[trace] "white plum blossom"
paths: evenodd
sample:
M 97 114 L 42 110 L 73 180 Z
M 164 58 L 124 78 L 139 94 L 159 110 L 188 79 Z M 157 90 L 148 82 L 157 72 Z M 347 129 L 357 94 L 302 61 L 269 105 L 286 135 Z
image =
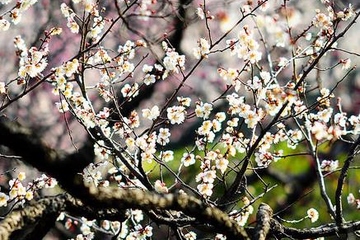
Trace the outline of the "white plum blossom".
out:
M 201 102 L 196 104 L 195 113 L 197 117 L 205 119 L 209 118 L 209 116 L 213 108 L 212 104 L 208 103 L 205 103 Z
M 170 150 L 166 150 L 168 151 L 164 151 L 160 152 L 159 159 L 163 160 L 165 162 L 169 162 L 173 160 L 174 158 L 174 152 Z
M 311 208 L 307 210 L 307 216 L 311 221 L 313 223 L 317 221 L 319 217 L 319 214 L 317 210 L 313 208 Z
M 165 183 L 159 180 L 156 180 L 154 186 L 156 192 L 162 193 L 166 193 L 168 192 L 168 188 L 167 188 Z
M 0 19 L 0 31 L 7 31 L 10 27 L 10 22 L 8 20 L 4 19 Z
M 321 163 L 321 170 L 327 172 L 332 172 L 336 170 L 339 166 L 339 164 L 338 160 L 323 160 Z
M 9 199 L 10 199 L 10 197 L 4 193 L 2 192 L 0 192 L 0 207 L 6 207 Z
M 164 59 L 163 60 L 163 64 L 168 74 L 169 73 L 173 72 L 175 73 L 179 73 L 179 69 L 182 70 L 184 70 L 185 66 L 185 55 L 181 55 L 177 52 L 172 49 L 168 48 L 167 47 L 166 55 Z
M 229 162 L 229 160 L 223 157 L 222 157 L 216 160 L 216 168 L 219 169 L 222 174 L 224 174 L 227 169 Z
M 205 59 L 210 52 L 210 45 L 208 41 L 206 39 L 202 38 L 198 41 L 198 47 L 194 48 L 193 50 L 193 54 L 196 59 L 201 59 L 199 58 L 205 57 Z
M 163 146 L 164 146 L 171 141 L 170 140 L 169 138 L 171 134 L 168 128 L 161 128 L 160 127 L 158 136 L 157 140 L 157 144 L 158 143 Z
M 146 74 L 144 77 L 144 83 L 145 85 L 149 85 L 154 83 L 156 82 L 156 78 L 155 75 L 151 74 Z
M 196 9 L 196 13 L 198 17 L 202 20 L 206 19 L 205 18 L 205 14 L 203 8 L 199 7 Z
M 191 165 L 195 164 L 195 158 L 194 154 L 190 153 L 184 153 L 181 159 L 181 161 L 185 167 L 187 167 Z
M 121 90 L 121 92 L 124 98 L 125 97 L 136 97 L 138 95 L 139 91 L 138 92 L 139 86 L 137 83 L 134 83 L 131 87 L 131 85 L 127 83 L 128 84 L 125 84 Z
M 244 115 L 245 123 L 247 124 L 249 128 L 254 128 L 260 120 L 260 118 L 259 114 L 251 110 L 249 110 L 244 113 Z
M 170 121 L 171 124 L 180 124 L 184 122 L 186 117 L 187 111 L 186 113 L 185 107 L 181 106 L 175 106 L 167 108 L 167 117 Z
M 190 106 L 191 102 L 191 98 L 187 97 L 177 97 L 177 100 L 181 106 L 188 107 Z
M 351 193 L 349 193 L 348 197 L 347 195 L 347 200 L 348 204 L 354 204 L 356 199 L 355 198 L 353 194 Z
M 196 240 L 197 238 L 197 236 L 195 232 L 191 231 L 189 232 L 184 235 L 185 239 L 186 240 Z
M 4 82 L 0 82 L 0 94 L 5 94 L 6 92 L 6 86 Z
M 213 193 L 213 187 L 214 187 L 213 183 L 202 183 L 197 185 L 197 188 L 200 193 L 201 194 L 205 197 L 210 197 Z
M 252 64 L 254 64 L 260 61 L 262 57 L 262 53 L 259 49 L 259 43 L 254 39 L 254 35 L 253 34 L 250 30 L 248 26 L 244 26 L 242 30 L 239 32 L 238 37 L 237 39 L 230 39 L 226 41 L 227 45 L 230 50 L 232 55 L 237 55 L 237 57 L 246 61 L 248 61 Z
M 143 117 L 148 119 L 150 120 L 154 120 L 160 115 L 160 111 L 158 106 L 156 105 L 154 106 L 150 109 L 143 109 L 142 111 L 142 115 Z
M 19 68 L 18 75 L 23 78 L 27 77 L 25 76 L 34 77 L 35 77 L 41 74 L 40 73 L 44 71 L 48 63 L 47 61 L 47 57 L 48 53 L 47 49 L 38 49 L 35 47 L 31 47 L 28 51 L 25 46 L 20 46 L 16 43 L 20 40 L 15 39 L 15 43 L 17 47 L 18 45 L 21 52 L 20 60 L 19 64 L 20 66 Z M 21 38 L 20 36 L 17 37 Z

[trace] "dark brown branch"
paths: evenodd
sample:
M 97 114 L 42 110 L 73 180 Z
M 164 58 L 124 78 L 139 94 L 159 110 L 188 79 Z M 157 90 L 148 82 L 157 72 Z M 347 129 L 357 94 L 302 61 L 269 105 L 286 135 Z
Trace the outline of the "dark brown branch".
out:
M 339 175 L 337 187 L 335 194 L 336 210 L 335 208 L 336 214 L 336 221 L 337 225 L 339 225 L 343 223 L 342 206 L 342 201 L 341 203 L 342 195 L 343 185 L 347 176 L 350 166 L 353 161 L 356 154 L 356 150 L 358 147 L 360 143 L 360 135 L 357 140 L 354 142 L 349 150 L 348 156 L 344 163 L 344 165 L 341 170 L 340 177 Z
M 196 217 L 198 221 L 212 225 L 220 232 L 226 235 L 231 239 L 249 239 L 243 227 L 240 227 L 236 221 L 229 217 L 229 215 L 217 208 L 207 205 L 197 198 L 184 194 L 167 194 L 163 195 L 138 189 L 105 188 L 97 188 L 94 186 L 90 186 L 89 191 L 91 195 L 85 202 L 91 204 L 97 208 L 105 207 L 106 208 L 111 208 L 116 207 L 122 209 L 136 208 L 144 210 L 154 209 L 161 210 L 171 210 L 180 211 L 191 217 Z
M 265 204 L 266 203 L 261 203 L 258 210 L 256 217 L 256 224 L 254 238 L 252 239 L 261 240 L 265 240 L 270 230 L 270 221 L 272 217 L 273 212 L 269 205 Z
M 54 216 L 58 216 L 61 211 L 65 209 L 66 203 L 66 198 L 60 197 L 55 197 L 53 198 L 48 198 L 42 199 L 37 202 L 30 205 L 22 209 L 16 210 L 13 211 L 6 216 L 5 219 L 0 222 L 0 239 L 16 239 L 23 239 L 28 234 L 27 231 L 33 232 L 33 230 L 27 228 L 33 226 L 42 219 L 52 220 L 52 223 L 48 223 L 52 226 L 55 222 L 56 218 L 54 220 Z M 16 232 L 17 230 L 21 230 L 21 232 Z M 37 229 L 36 225 L 34 229 Z M 22 234 L 27 234 L 23 236 Z
M 285 227 L 275 220 L 273 218 L 271 221 L 271 231 L 272 235 L 278 238 L 282 238 L 282 237 L 286 238 L 295 239 L 307 239 L 311 238 L 312 239 L 320 237 L 337 236 L 341 234 L 345 234 L 346 235 L 351 232 L 356 232 L 354 231 L 360 230 L 360 221 L 344 223 L 343 225 L 337 227 L 335 223 L 333 223 L 319 226 L 314 228 L 306 229 L 300 229 Z M 343 239 L 347 239 L 343 235 Z
M 23 208 L 12 211 L 0 222 L 0 239 L 27 239 L 31 240 L 36 239 L 42 239 L 54 225 L 57 218 L 61 212 L 68 212 L 68 213 L 86 217 L 92 219 L 105 219 L 110 220 L 123 221 L 128 217 L 125 211 L 120 211 L 116 209 L 95 209 L 85 205 L 79 200 L 74 198 L 68 194 L 61 194 L 56 196 L 41 199 L 36 202 L 33 202 Z

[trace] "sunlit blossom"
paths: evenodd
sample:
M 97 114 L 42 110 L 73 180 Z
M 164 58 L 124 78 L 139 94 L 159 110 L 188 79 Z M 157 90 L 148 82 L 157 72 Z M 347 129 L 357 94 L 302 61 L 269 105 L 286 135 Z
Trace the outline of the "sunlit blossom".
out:
M 5 94 L 6 93 L 6 89 L 5 84 L 4 82 L 0 82 L 0 94 Z
M 10 28 L 10 24 L 9 21 L 8 21 L 5 19 L 0 19 L 0 31 L 6 31 Z
M 332 172 L 336 170 L 339 166 L 339 164 L 338 160 L 323 160 L 321 163 L 321 170 L 327 172 Z
M 143 109 L 142 111 L 142 115 L 143 117 L 148 119 L 150 120 L 154 120 L 159 116 L 160 112 L 159 107 L 156 105 L 154 106 L 150 109 Z
M 0 192 L 0 207 L 6 207 L 9 199 L 9 196 L 2 192 Z
M 348 197 L 347 195 L 347 200 L 348 204 L 354 204 L 356 199 L 355 198 L 353 194 L 351 193 L 349 193 Z
M 181 159 L 181 161 L 185 167 L 187 167 L 191 165 L 195 164 L 195 158 L 194 154 L 190 153 L 184 153 Z
M 213 108 L 212 104 L 200 102 L 201 103 L 197 103 L 195 110 L 195 112 L 196 116 L 201 118 L 205 119 L 209 118 L 209 116 Z
M 210 197 L 213 193 L 213 184 L 211 183 L 202 183 L 197 185 L 197 188 L 200 193 L 201 194 L 206 197 Z
M 199 7 L 197 8 L 196 9 L 196 13 L 199 18 L 203 20 L 204 18 L 205 20 L 205 14 L 203 8 Z
M 193 54 L 196 59 L 200 59 L 201 57 L 205 57 L 205 59 L 210 52 L 210 45 L 206 39 L 202 38 L 198 41 L 198 47 L 197 47 L 193 49 Z
M 172 72 L 178 73 L 180 68 L 181 71 L 182 70 L 184 69 L 185 63 L 185 55 L 180 55 L 175 51 L 171 49 L 168 49 L 166 53 L 166 57 L 164 58 L 163 63 L 164 66 L 167 71 Z
M 191 231 L 187 233 L 184 235 L 185 240 L 196 240 L 197 238 L 197 236 L 195 232 Z
M 177 102 L 178 100 L 179 104 L 185 107 L 189 107 L 191 103 L 191 98 L 187 97 L 184 97 L 180 96 L 182 97 L 177 97 Z
M 341 67 L 343 70 L 347 70 L 350 69 L 351 65 L 351 59 L 347 58 L 347 59 L 340 60 L 341 66 Z
M 172 106 L 174 107 L 169 107 L 167 110 L 167 116 L 170 121 L 171 124 L 180 124 L 184 122 L 187 113 L 185 109 L 185 107 L 181 106 Z
M 222 174 L 224 174 L 227 169 L 229 162 L 229 160 L 223 157 L 220 157 L 222 158 L 216 160 L 216 168 L 219 169 Z
M 317 221 L 319 217 L 319 214 L 317 210 L 313 208 L 311 208 L 307 210 L 307 216 L 311 221 L 313 223 Z
M 168 192 L 168 188 L 167 188 L 165 183 L 159 180 L 156 180 L 154 186 L 156 192 L 162 193 L 166 193 Z
M 228 238 L 224 235 L 222 234 L 218 234 L 215 236 L 215 240 L 225 240 Z
M 165 162 L 169 162 L 173 160 L 174 158 L 174 152 L 170 150 L 166 150 L 168 151 L 164 151 L 160 152 L 159 158 Z

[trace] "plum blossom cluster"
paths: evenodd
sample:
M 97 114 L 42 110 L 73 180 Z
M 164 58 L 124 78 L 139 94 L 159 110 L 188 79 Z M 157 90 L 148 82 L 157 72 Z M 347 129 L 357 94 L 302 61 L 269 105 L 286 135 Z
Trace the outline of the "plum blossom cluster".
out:
M 247 224 L 248 219 L 252 213 L 253 213 L 254 209 L 252 205 L 250 205 L 250 199 L 249 201 L 248 197 L 244 197 L 243 196 L 242 201 L 244 205 L 243 209 L 239 211 L 233 210 L 234 211 L 230 212 L 230 216 L 236 220 L 240 226 L 245 226 L 246 222 Z
M 262 11 L 262 14 L 256 14 L 256 23 L 259 28 L 263 30 L 264 33 L 267 40 L 268 44 L 272 44 L 274 43 L 276 47 L 286 48 L 289 46 L 290 40 L 289 36 L 287 33 L 287 29 L 288 27 L 292 28 L 296 28 L 301 22 L 301 14 L 297 8 L 291 6 L 287 6 L 280 9 L 279 12 L 275 13 L 272 11 Z M 264 5 L 270 5 L 268 2 Z
M 47 65 L 47 56 L 49 52 L 48 45 L 49 44 L 45 43 L 40 50 L 35 47 L 28 49 L 24 41 L 20 35 L 17 35 L 14 40 L 14 44 L 17 49 L 17 54 L 20 58 L 19 63 L 19 67 L 18 76 L 24 80 L 28 76 L 33 78 L 40 75 L 45 69 Z M 19 80 L 18 83 L 25 83 L 25 81 Z
M 146 21 L 148 21 L 150 16 L 151 16 L 154 10 L 152 9 L 156 7 L 155 6 L 157 2 L 158 1 L 146 0 L 140 0 L 138 6 L 136 10 L 136 13 L 139 14 L 141 20 Z
M 325 172 L 332 172 L 338 169 L 339 165 L 339 161 L 337 160 L 323 160 L 321 163 L 321 170 Z
M 243 31 L 240 31 L 237 38 L 230 39 L 226 41 L 228 47 L 231 51 L 231 55 L 237 55 L 237 57 L 244 60 L 244 61 L 248 61 L 252 64 L 254 64 L 260 61 L 262 57 L 262 52 L 261 52 L 259 43 L 255 40 L 254 35 L 252 31 L 248 26 L 244 26 L 242 30 Z
M 350 19 L 354 14 L 354 9 L 350 3 L 349 6 L 342 11 L 335 12 L 333 7 L 329 5 L 326 9 L 328 12 L 323 12 L 318 9 L 315 10 L 316 14 L 313 19 L 312 24 L 318 29 L 317 36 L 314 40 L 312 46 L 314 46 L 305 53 L 308 55 L 313 55 L 320 51 L 321 49 L 325 47 L 327 40 L 333 35 L 335 30 L 334 27 L 337 23 L 335 22 L 342 21 L 346 21 Z M 311 39 L 311 35 L 309 35 L 309 39 Z
M 107 128 L 108 122 L 106 120 L 110 113 L 109 109 L 105 108 L 96 114 L 86 96 L 74 89 L 74 86 L 71 80 L 78 77 L 80 67 L 79 60 L 75 58 L 74 59 L 63 64 L 63 65 L 53 69 L 54 74 L 52 77 L 53 84 L 55 85 L 54 94 L 61 94 L 65 99 L 57 103 L 57 106 L 60 112 L 65 112 L 71 110 L 80 121 L 88 128 L 94 127 L 97 124 L 101 126 L 105 134 L 110 134 L 110 129 Z M 90 55 L 86 60 L 86 64 L 90 66 L 95 66 L 101 64 L 105 65 L 113 61 L 115 62 L 114 72 L 104 71 L 100 71 L 102 77 L 99 82 L 95 87 L 99 92 L 100 96 L 107 102 L 114 98 L 112 91 L 113 84 L 116 84 L 119 79 L 124 74 L 132 72 L 134 68 L 133 64 L 129 60 L 133 58 L 136 45 L 137 46 L 144 46 L 140 41 L 136 44 L 128 40 L 123 46 L 121 45 L 118 50 L 119 54 L 116 58 L 111 58 L 103 48 L 99 48 L 95 53 Z M 125 83 L 121 90 L 122 95 L 129 101 L 138 94 L 139 84 L 135 83 L 132 85 Z M 133 115 L 126 119 L 126 127 L 131 128 L 136 128 L 139 124 L 137 113 L 133 111 Z M 88 86 L 81 86 L 84 88 Z
M 65 229 L 79 228 L 81 233 L 76 235 L 75 240 L 86 240 L 95 239 L 95 235 L 94 232 L 100 229 L 104 232 L 110 234 L 118 236 L 118 239 L 139 240 L 137 239 L 144 240 L 149 239 L 153 234 L 153 228 L 145 223 L 144 222 L 144 216 L 141 210 L 131 210 L 128 214 L 132 217 L 122 222 L 117 221 L 101 220 L 103 221 L 90 220 L 84 217 L 78 218 L 73 217 L 68 215 L 64 212 L 59 215 L 57 220 L 64 222 Z
M 197 238 L 197 234 L 195 232 L 191 231 L 187 233 L 184 235 L 184 238 L 187 240 L 196 240 Z
M 67 20 L 67 26 L 71 31 L 73 33 L 78 33 L 80 28 L 78 24 L 75 20 L 76 15 L 73 10 L 69 7 L 68 7 L 66 3 L 62 3 L 61 6 L 61 11 L 63 15 Z
M 107 102 L 115 98 L 113 91 L 114 86 L 120 82 L 122 82 L 122 78 L 126 77 L 127 75 L 131 75 L 134 70 L 135 66 L 131 61 L 135 55 L 136 48 L 141 47 L 146 47 L 146 44 L 140 40 L 135 42 L 130 41 L 126 41 L 124 45 L 119 45 L 117 52 L 118 52 L 118 55 L 111 57 L 109 53 L 102 46 L 94 53 L 89 54 L 86 59 L 86 64 L 90 67 L 97 68 L 101 67 L 99 72 L 101 77 L 95 87 L 98 91 L 101 97 Z M 135 82 L 134 84 L 127 83 L 122 86 L 121 92 L 123 97 L 130 101 L 138 95 L 139 84 Z M 147 84 L 151 84 L 145 80 L 143 81 Z
M 90 102 L 79 92 L 74 90 L 74 86 L 72 82 L 67 80 L 71 77 L 78 72 L 79 65 L 79 61 L 77 59 L 73 59 L 54 69 L 53 70 L 52 81 L 55 87 L 53 93 L 57 95 L 61 94 L 65 98 L 60 102 L 56 103 L 57 107 L 60 112 L 65 112 L 71 109 L 79 120 L 81 122 L 88 128 L 94 127 L 96 120 L 94 111 Z
M 168 46 L 169 45 L 165 42 L 162 42 L 162 45 L 163 49 L 166 53 L 166 55 L 163 60 L 163 65 L 165 69 L 165 70 L 162 77 L 164 79 L 171 73 L 179 73 L 179 71 L 181 71 L 185 70 L 185 55 L 181 55 L 174 49 Z
M 23 0 L 21 1 L 20 1 L 11 8 L 11 10 L 6 13 L 1 15 L 0 20 L 0 31 L 6 31 L 10 28 L 11 24 L 10 21 L 15 25 L 17 25 L 22 19 L 23 14 L 33 5 L 39 1 L 35 0 Z M 6 5 L 12 2 L 12 0 L 2 0 L 1 2 L 0 0 L 0 5 Z M 5 17 L 5 15 L 8 15 L 8 21 Z
M 352 4 L 350 3 L 347 7 L 340 11 L 336 12 L 329 2 L 325 4 L 329 5 L 326 7 L 327 12 L 325 13 L 322 12 L 318 9 L 316 9 L 316 14 L 312 22 L 314 26 L 320 29 L 320 32 L 317 34 L 320 36 L 330 35 L 333 34 L 334 30 L 334 22 L 337 20 L 343 21 L 347 21 L 351 18 L 352 18 L 354 14 L 354 10 Z
M 234 157 L 236 153 L 243 153 L 249 149 L 249 145 L 252 140 L 247 138 L 245 133 L 239 130 L 239 124 L 243 121 L 249 129 L 255 129 L 261 120 L 265 118 L 266 114 L 272 115 L 271 111 L 266 111 L 259 107 L 253 111 L 251 105 L 245 103 L 245 96 L 240 97 L 237 93 L 233 93 L 226 96 L 229 106 L 227 113 L 232 117 L 226 122 L 225 132 L 222 135 L 221 141 L 226 148 L 229 155 Z M 300 130 L 296 130 L 286 129 L 284 124 L 278 124 L 276 133 L 267 132 L 258 144 L 258 151 L 254 155 L 258 166 L 264 167 L 268 166 L 271 162 L 279 160 L 277 154 L 269 152 L 273 144 L 275 144 L 286 141 L 289 147 L 295 148 L 298 142 L 300 142 L 302 138 L 302 134 Z M 267 102 L 265 102 L 265 109 L 269 106 Z M 256 139 L 256 135 L 253 135 L 252 139 Z M 286 99 L 288 95 L 284 93 Z M 264 97 L 266 100 L 266 96 L 264 93 Z M 287 102 L 285 99 L 283 103 Z
M 107 161 L 103 161 L 95 164 L 92 163 L 87 166 L 83 171 L 82 175 L 84 180 L 84 182 L 90 182 L 94 184 L 96 186 L 100 186 L 105 187 L 109 186 L 109 181 L 105 179 L 103 179 L 103 175 L 102 172 L 104 168 L 108 165 L 108 162 Z
M 199 58 L 205 57 L 205 59 L 210 52 L 210 45 L 206 39 L 202 38 L 198 41 L 198 47 L 193 49 L 193 54 L 196 59 L 201 59 Z
M 200 182 L 197 186 L 198 191 L 205 197 L 211 197 L 213 193 L 214 181 L 216 180 L 217 176 L 217 171 L 219 171 L 221 176 L 222 175 L 223 175 L 227 169 L 229 163 L 228 159 L 223 156 L 219 150 L 215 151 L 211 151 L 207 152 L 205 157 L 201 160 L 201 171 L 196 177 L 196 182 Z M 200 155 L 198 158 L 201 159 Z
M 203 121 L 202 125 L 199 127 L 197 132 L 198 136 L 197 140 L 198 146 L 198 147 L 202 148 L 200 144 L 208 143 L 212 143 L 214 141 L 215 135 L 215 134 L 221 130 L 221 124 L 225 119 L 225 113 L 221 112 L 219 112 L 212 121 L 208 120 Z
M 336 139 L 341 139 L 345 134 L 358 134 L 358 115 L 348 116 L 343 112 L 334 113 L 331 100 L 334 96 L 327 87 L 320 90 L 320 96 L 316 99 L 319 105 L 318 110 L 310 112 L 299 96 L 305 89 L 299 88 L 295 89 L 295 84 L 291 81 L 281 86 L 276 78 L 272 77 L 270 73 L 266 71 L 259 72 L 259 76 L 254 76 L 248 81 L 240 80 L 241 71 L 230 68 L 219 68 L 218 73 L 228 86 L 232 86 L 236 91 L 226 96 L 229 106 L 227 113 L 232 117 L 228 121 L 225 130 L 227 133 L 223 135 L 222 140 L 233 157 L 237 152 L 243 153 L 256 138 L 257 136 L 253 134 L 252 138 L 245 138 L 246 134 L 238 130 L 239 123 L 245 123 L 249 129 L 254 129 L 258 126 L 270 116 L 275 116 L 280 113 L 280 117 L 296 116 L 297 121 L 305 123 L 306 128 L 292 129 L 286 129 L 286 124 L 280 123 L 276 125 L 277 130 L 273 133 L 267 132 L 262 138 L 258 145 L 257 150 L 254 154 L 255 160 L 258 166 L 265 167 L 279 159 L 281 151 L 270 153 L 271 145 L 286 141 L 289 148 L 295 149 L 299 142 L 303 140 L 305 134 L 307 139 L 314 138 L 319 141 L 328 141 Z M 243 85 L 246 91 L 250 92 L 254 95 L 255 99 L 254 105 L 248 104 L 245 97 L 238 94 Z
M 167 111 L 167 117 L 169 120 L 171 124 L 180 124 L 184 122 L 186 118 L 187 114 L 187 110 L 186 109 L 190 106 L 191 102 L 191 100 L 190 98 L 178 97 L 177 99 L 179 103 L 179 105 L 171 106 L 173 107 L 168 107 L 166 111 Z
M 93 0 L 72 0 L 73 4 L 77 4 L 81 3 L 84 10 L 93 17 L 93 22 L 90 31 L 88 31 L 87 36 L 87 37 L 96 41 L 99 39 L 99 35 L 102 31 L 105 25 L 105 22 L 103 18 L 99 15 L 98 4 Z M 80 27 L 78 23 L 80 18 L 76 13 L 75 10 L 70 7 L 65 3 L 61 3 L 61 11 L 63 15 L 67 20 L 67 26 L 73 34 L 74 33 L 79 33 Z
M 276 148 L 283 142 L 290 149 L 295 149 L 303 140 L 316 144 L 338 140 L 347 135 L 360 133 L 360 115 L 348 115 L 340 109 L 336 113 L 333 107 L 333 93 L 327 88 L 321 89 L 313 107 L 305 98 L 307 83 L 300 85 L 301 74 L 285 83 L 281 75 L 300 54 L 289 60 L 283 56 L 272 61 L 271 54 L 267 53 L 268 66 L 262 66 L 264 52 L 253 28 L 245 24 L 234 38 L 227 40 L 224 51 L 212 51 L 212 39 L 200 38 L 192 52 L 198 63 L 209 60 L 208 56 L 222 52 L 237 57 L 235 67 L 216 65 L 221 87 L 226 84 L 226 89 L 216 101 L 194 101 L 189 97 L 180 95 L 177 89 L 164 107 L 151 103 L 144 108 L 138 107 L 125 116 L 120 113 L 123 105 L 137 98 L 140 91 L 148 86 L 178 73 L 182 85 L 187 79 L 186 74 L 188 67 L 185 55 L 181 54 L 166 41 L 162 42 L 164 57 L 155 64 L 135 62 L 136 50 L 141 47 L 147 47 L 144 41 L 127 41 L 112 52 L 99 43 L 79 57 L 75 57 L 52 69 L 51 82 L 60 101 L 55 104 L 61 113 L 71 112 L 86 129 L 99 128 L 99 138 L 94 145 L 96 160 L 81 172 L 85 182 L 104 187 L 112 185 L 124 188 L 147 188 L 132 173 L 140 171 L 146 179 L 160 168 L 161 175 L 164 168 L 174 164 L 179 167 L 178 173 L 169 172 L 177 178 L 181 177 L 182 170 L 197 169 L 194 173 L 196 185 L 193 189 L 206 200 L 212 200 L 217 185 L 223 186 L 222 182 L 238 163 L 232 160 L 248 154 L 252 167 L 265 168 L 282 158 L 285 151 Z M 133 239 L 147 239 L 153 235 L 152 228 L 144 219 L 143 212 L 138 210 L 129 210 L 129 218 L 124 223 L 107 221 L 98 222 L 84 218 L 59 217 L 60 222 L 64 220 L 66 228 L 79 227 L 81 232 L 75 239 L 94 239 L 94 231 L 99 228 L 120 238 Z M 73 5 L 61 3 L 61 11 L 71 32 L 77 34 L 81 31 L 84 17 L 91 16 L 91 23 L 84 39 L 92 43 L 97 42 L 106 24 L 98 9 L 100 2 L 91 0 L 73 0 Z M 299 24 L 298 12 L 289 8 L 279 10 L 280 14 L 262 17 L 256 16 L 256 27 L 263 28 L 276 39 L 274 48 L 283 48 L 290 44 L 289 28 Z M 320 30 L 306 54 L 310 56 L 324 48 L 336 29 L 336 20 L 346 21 L 354 14 L 351 6 L 337 13 L 329 6 L 326 13 L 316 10 L 311 27 Z M 20 67 L 18 75 L 22 78 L 40 76 L 47 65 L 48 46 L 45 42 L 40 49 L 33 47 L 28 49 L 20 36 L 14 39 L 20 59 Z M 55 181 L 49 178 L 33 181 L 27 188 L 23 186 L 24 175 L 20 173 L 17 178 L 10 181 L 10 194 L 0 193 L 0 206 L 6 206 L 11 200 L 32 200 L 34 191 L 46 186 L 53 186 Z M 178 154 L 168 148 L 175 129 L 193 117 L 198 121 L 195 132 L 194 148 Z M 252 202 L 244 196 L 242 209 L 232 211 L 229 215 L 244 227 L 253 211 Z M 142 0 L 134 7 L 137 14 L 147 20 L 156 1 Z M 172 190 L 162 176 L 149 180 L 156 192 L 165 194 Z M 113 103 L 117 106 L 111 109 L 109 105 L 98 107 L 91 99 L 88 89 L 95 89 L 102 98 L 101 102 Z M 320 167 L 323 172 L 337 171 L 339 161 L 323 160 Z M 93 87 L 83 78 L 86 70 L 97 71 L 99 78 Z M 307 210 L 307 217 L 313 222 L 318 220 L 319 214 L 315 208 Z M 210 14 L 202 8 L 197 8 L 197 14 L 202 20 Z M 350 194 L 347 201 L 359 207 L 360 201 Z M 191 231 L 184 234 L 184 239 L 196 239 L 196 233 Z M 351 60 L 342 60 L 342 69 L 350 69 Z M 0 82 L 0 95 L 7 92 L 7 86 Z M 6 20 L 0 19 L 0 29 L 8 27 Z M 83 17 L 76 13 L 76 8 L 83 8 L 85 13 Z M 251 12 L 251 6 L 242 7 L 242 13 Z M 143 165 L 149 165 L 152 169 L 147 172 L 142 169 Z M 238 66 L 239 59 L 245 60 L 244 68 Z M 216 239 L 225 239 L 224 235 L 218 234 Z M 271 27 L 264 26 L 265 22 L 272 22 Z M 13 9 L 10 18 L 17 15 Z M 60 33 L 60 28 L 53 31 Z M 294 125 L 287 125 L 291 120 Z M 307 36 L 309 42 L 312 37 Z
M 24 187 L 24 181 L 26 178 L 26 172 L 19 172 L 16 178 L 9 180 L 9 193 L 0 192 L 0 207 L 6 207 L 10 202 L 17 203 L 24 203 L 25 201 L 29 201 L 33 199 L 35 193 L 44 188 L 53 188 L 57 186 L 57 182 L 54 178 L 49 177 L 44 174 L 34 180 L 29 182 Z
M 344 136 L 348 134 L 358 134 L 358 123 L 359 115 L 354 115 L 348 116 L 345 112 L 341 112 L 334 113 L 334 109 L 331 107 L 331 103 L 330 99 L 334 97 L 334 95 L 330 93 L 330 89 L 320 89 L 321 96 L 317 98 L 321 104 L 321 108 L 316 112 L 310 113 L 304 116 L 306 125 L 312 135 L 316 140 L 321 141 L 326 141 L 340 139 Z

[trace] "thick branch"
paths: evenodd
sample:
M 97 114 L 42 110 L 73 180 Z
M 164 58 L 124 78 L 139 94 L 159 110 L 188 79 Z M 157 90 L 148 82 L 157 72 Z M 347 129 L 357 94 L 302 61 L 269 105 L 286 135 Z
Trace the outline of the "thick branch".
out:
M 282 226 L 280 223 L 273 219 L 271 221 L 271 228 L 272 228 L 271 232 L 273 236 L 280 237 L 284 237 L 292 239 L 307 239 L 311 238 L 312 239 L 320 237 L 335 236 L 339 236 L 339 234 L 345 234 L 356 231 L 360 229 L 360 221 L 344 223 L 342 226 L 338 226 L 334 223 L 319 226 L 315 228 L 305 229 L 299 229 L 287 227 Z
M 336 222 L 339 226 L 342 222 L 343 224 L 342 207 L 342 201 L 341 203 L 342 195 L 343 185 L 347 176 L 350 166 L 353 161 L 356 154 L 356 150 L 358 147 L 360 143 L 360 135 L 357 140 L 354 142 L 349 150 L 348 156 L 344 163 L 344 165 L 341 171 L 341 173 L 338 179 L 338 182 L 336 191 L 335 195 L 336 207 Z
M 51 198 L 45 198 L 22 209 L 16 210 L 13 211 L 6 216 L 5 219 L 0 222 L 0 239 L 8 239 L 10 238 L 15 239 L 13 233 L 18 230 L 22 230 L 21 234 L 18 233 L 17 237 L 23 239 L 24 236 L 20 237 L 20 235 L 24 232 L 23 230 L 32 226 L 42 219 L 50 219 L 47 217 L 53 218 L 54 215 L 58 215 L 61 211 L 65 209 L 66 203 L 66 198 L 62 197 L 55 197 Z M 56 222 L 53 220 L 52 225 Z M 30 232 L 32 230 L 26 229 Z
M 195 217 L 201 222 L 211 224 L 220 232 L 224 233 L 231 239 L 249 239 L 244 229 L 239 226 L 237 222 L 229 217 L 226 213 L 215 207 L 211 207 L 194 197 L 183 194 L 170 194 L 162 195 L 155 193 L 138 189 L 105 188 L 97 188 L 93 186 L 88 189 L 91 193 L 91 198 L 87 199 L 87 202 L 91 203 L 97 207 L 103 207 L 110 208 L 115 207 L 124 209 L 135 208 L 146 210 L 154 209 L 161 210 L 171 210 L 180 211 L 191 217 Z
M 265 204 L 266 203 L 261 203 L 258 210 L 256 217 L 256 224 L 254 238 L 252 239 L 261 240 L 265 240 L 267 235 L 268 235 L 270 228 L 270 221 L 272 217 L 273 212 L 269 205 Z
M 112 209 L 108 209 L 104 208 L 100 209 L 93 208 L 89 206 L 84 205 L 83 202 L 75 198 L 68 194 L 62 194 L 55 196 L 41 199 L 36 202 L 33 202 L 23 208 L 14 210 L 7 215 L 5 217 L 0 223 L 0 239 L 27 239 L 31 240 L 36 239 L 42 239 L 53 226 L 57 218 L 61 212 L 68 212 L 68 213 L 86 217 L 90 219 L 104 219 L 118 221 L 123 221 L 128 217 L 124 210 Z

